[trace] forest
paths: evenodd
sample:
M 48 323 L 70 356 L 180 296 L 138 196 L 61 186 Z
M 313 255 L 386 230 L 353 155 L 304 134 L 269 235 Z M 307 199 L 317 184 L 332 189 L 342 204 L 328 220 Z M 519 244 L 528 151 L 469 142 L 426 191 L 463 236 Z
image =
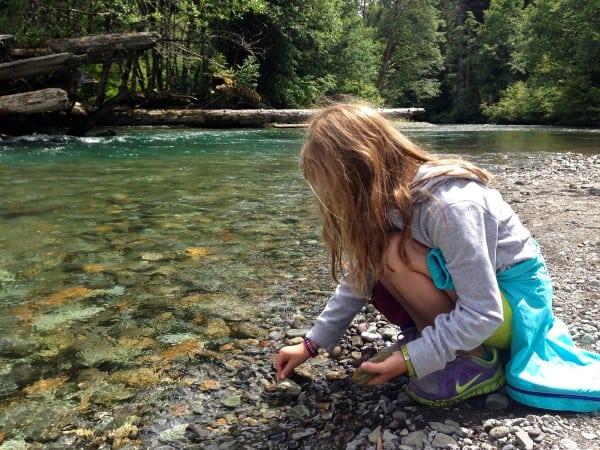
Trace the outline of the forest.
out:
M 154 0 L 0 0 L 0 35 L 12 36 L 11 50 L 0 44 L 0 62 L 12 61 L 45 48 L 50 40 L 111 33 L 155 32 L 159 38 L 154 47 L 119 60 L 95 61 L 77 68 L 91 81 L 77 87 L 77 100 L 83 104 L 99 105 L 125 91 L 135 95 L 175 100 L 197 108 L 311 108 L 335 101 L 360 101 L 383 107 L 424 107 L 423 119 L 439 123 L 514 123 L 595 126 L 600 125 L 600 2 L 593 0 Z M 10 94 L 33 80 L 0 81 L 1 94 Z

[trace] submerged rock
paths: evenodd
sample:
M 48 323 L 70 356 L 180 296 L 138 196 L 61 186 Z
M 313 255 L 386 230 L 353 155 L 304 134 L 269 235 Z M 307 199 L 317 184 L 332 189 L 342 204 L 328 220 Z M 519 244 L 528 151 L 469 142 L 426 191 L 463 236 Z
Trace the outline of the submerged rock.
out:
M 211 340 L 227 337 L 231 334 L 231 330 L 225 320 L 218 318 L 209 321 L 203 334 L 206 339 Z

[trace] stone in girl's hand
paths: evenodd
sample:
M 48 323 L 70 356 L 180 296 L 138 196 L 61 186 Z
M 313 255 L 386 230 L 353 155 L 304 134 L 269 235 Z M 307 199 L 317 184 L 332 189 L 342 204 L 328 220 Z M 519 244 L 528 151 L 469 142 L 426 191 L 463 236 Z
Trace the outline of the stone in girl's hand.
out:
M 362 369 L 359 366 L 354 372 L 352 376 L 352 381 L 356 384 L 360 385 L 364 385 L 370 381 L 377 374 L 367 372 Z M 394 353 L 390 350 L 385 350 L 377 353 L 367 360 L 369 362 L 379 363 L 384 361 Z

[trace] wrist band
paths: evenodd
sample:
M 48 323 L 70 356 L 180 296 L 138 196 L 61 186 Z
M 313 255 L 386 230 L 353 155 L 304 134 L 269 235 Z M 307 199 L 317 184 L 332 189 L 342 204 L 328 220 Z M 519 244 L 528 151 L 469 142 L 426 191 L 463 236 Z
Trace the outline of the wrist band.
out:
M 313 343 L 309 338 L 305 337 L 304 336 L 303 341 L 304 347 L 307 351 L 311 357 L 315 358 L 314 357 L 318 356 L 318 352 Z
M 401 345 L 400 350 L 402 353 L 407 368 L 407 372 L 410 377 L 416 376 L 416 371 L 415 373 L 414 367 L 410 359 L 410 357 L 406 345 Z

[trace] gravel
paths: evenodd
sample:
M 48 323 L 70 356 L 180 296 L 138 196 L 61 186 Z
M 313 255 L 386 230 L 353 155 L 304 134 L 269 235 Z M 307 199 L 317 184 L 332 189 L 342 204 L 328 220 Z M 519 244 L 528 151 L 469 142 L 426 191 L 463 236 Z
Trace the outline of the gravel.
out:
M 356 318 L 332 355 L 321 355 L 298 368 L 290 380 L 276 384 L 272 367 L 277 347 L 299 341 L 326 299 L 322 295 L 297 314 L 274 318 L 276 311 L 266 312 L 270 344 L 249 359 L 248 371 L 238 370 L 220 384 L 233 386 L 231 394 L 240 393 L 241 405 L 222 412 L 213 404 L 185 419 L 187 423 L 183 437 L 170 436 L 168 427 L 157 434 L 155 429 L 146 435 L 146 442 L 158 448 L 249 449 L 397 449 L 401 450 L 454 449 L 514 450 L 519 449 L 600 449 L 600 415 L 538 410 L 512 401 L 502 389 L 490 395 L 473 398 L 449 408 L 431 408 L 415 404 L 402 390 L 407 378 L 399 377 L 383 386 L 370 387 L 358 386 L 351 382 L 352 361 L 367 349 L 382 349 L 395 339 L 395 330 L 369 304 Z M 497 185 L 542 247 L 555 286 L 555 314 L 567 323 L 578 346 L 600 353 L 600 238 L 598 216 L 600 209 L 600 155 L 543 154 L 534 156 L 518 164 L 490 164 L 489 168 L 497 175 Z

